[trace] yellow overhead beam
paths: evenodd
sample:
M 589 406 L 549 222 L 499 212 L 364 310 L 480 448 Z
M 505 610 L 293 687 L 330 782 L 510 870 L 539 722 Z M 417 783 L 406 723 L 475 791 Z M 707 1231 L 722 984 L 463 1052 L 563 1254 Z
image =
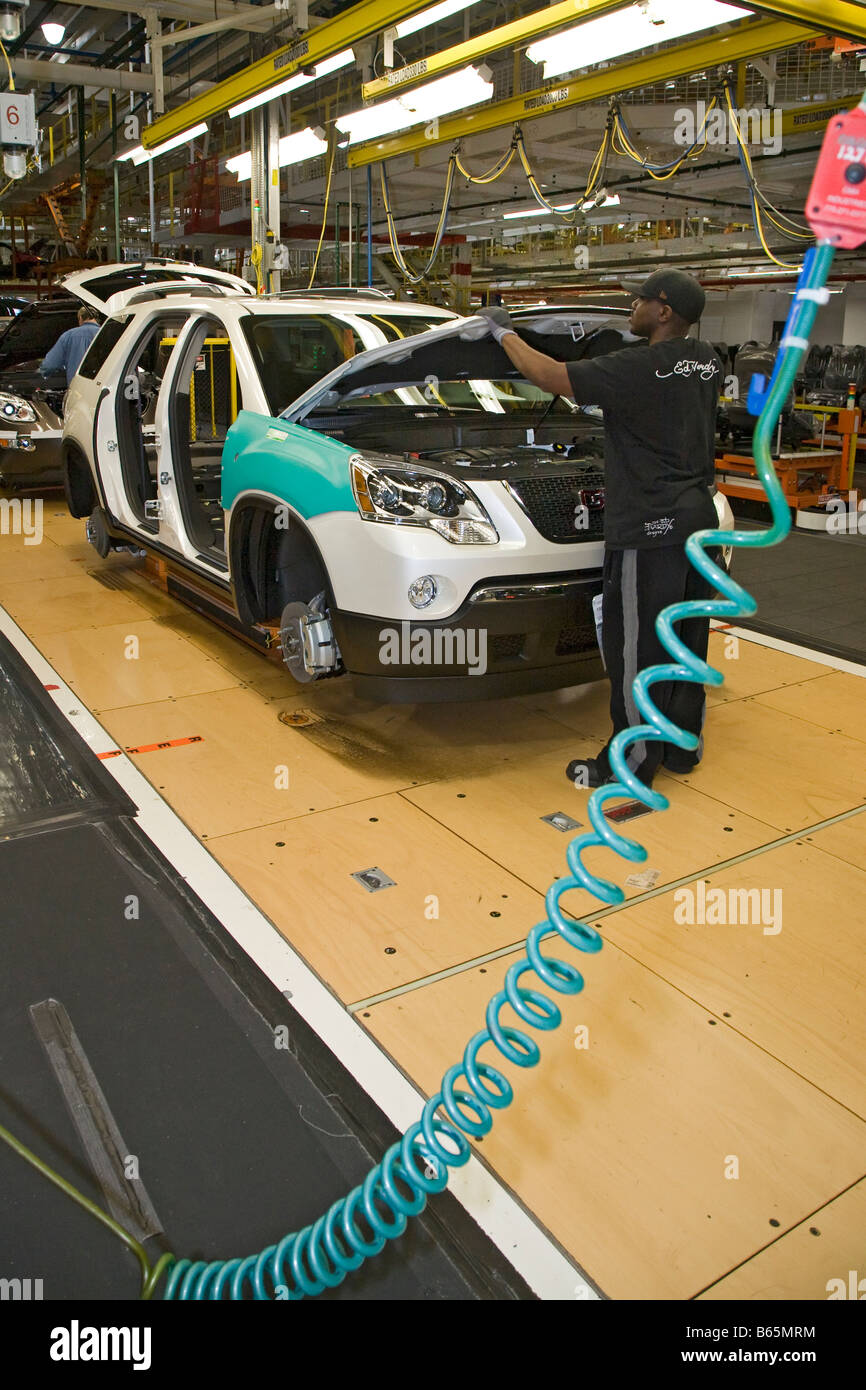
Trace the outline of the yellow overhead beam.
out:
M 143 130 L 141 139 L 145 148 L 150 149 L 215 116 L 242 101 L 284 81 L 301 69 L 310 67 L 351 46 L 362 38 L 387 28 L 424 7 L 426 0 L 363 0 L 338 16 L 319 25 L 294 42 L 283 46 L 202 94 L 164 114 Z
M 502 48 L 529 41 L 540 35 L 566 25 L 573 25 L 621 7 L 632 0 L 563 0 L 550 6 L 400 68 L 395 68 L 384 76 L 363 85 L 363 100 L 370 100 L 424 77 L 436 76 L 449 70 L 465 66 Z
M 798 22 L 822 33 L 827 33 L 856 40 L 866 40 L 866 10 L 861 0 L 760 0 L 756 7 L 760 11 Z M 750 0 L 738 0 L 739 3 L 750 4 Z
M 400 155 L 549 115 L 554 110 L 596 101 L 635 88 L 727 64 L 794 45 L 810 35 L 801 25 L 774 20 L 758 20 L 721 35 L 714 33 L 677 48 L 670 48 L 568 81 L 556 83 L 488 105 L 475 107 L 471 111 L 396 135 L 350 147 L 347 160 L 349 167 L 359 167 Z
M 781 132 L 783 137 L 798 134 L 809 134 L 824 130 L 829 120 L 834 116 L 851 110 L 857 103 L 857 96 L 851 96 L 819 105 L 792 107 L 783 110 Z

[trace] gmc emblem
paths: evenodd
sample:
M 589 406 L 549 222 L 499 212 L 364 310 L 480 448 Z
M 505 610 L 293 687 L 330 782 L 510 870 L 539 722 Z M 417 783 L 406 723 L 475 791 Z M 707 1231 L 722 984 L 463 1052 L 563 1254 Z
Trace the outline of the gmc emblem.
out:
M 579 493 L 580 501 L 583 506 L 589 509 L 600 509 L 604 507 L 605 503 L 605 490 L 603 489 L 581 489 Z

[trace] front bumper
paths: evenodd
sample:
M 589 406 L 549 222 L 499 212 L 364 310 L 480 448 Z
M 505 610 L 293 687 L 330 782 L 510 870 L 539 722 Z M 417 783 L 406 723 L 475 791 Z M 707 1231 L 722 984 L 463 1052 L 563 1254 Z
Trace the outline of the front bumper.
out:
M 540 576 L 490 577 L 475 585 L 462 607 L 445 622 L 414 620 L 401 622 L 333 609 L 331 615 L 343 662 L 358 695 L 386 702 L 422 702 L 490 699 L 554 689 L 598 680 L 605 674 L 596 639 L 591 599 L 602 589 L 601 569 Z
M 19 483 L 38 483 L 42 485 L 62 485 L 63 477 L 60 429 L 49 431 L 35 430 L 31 433 L 26 429 L 18 430 L 0 427 L 0 476 L 5 481 Z

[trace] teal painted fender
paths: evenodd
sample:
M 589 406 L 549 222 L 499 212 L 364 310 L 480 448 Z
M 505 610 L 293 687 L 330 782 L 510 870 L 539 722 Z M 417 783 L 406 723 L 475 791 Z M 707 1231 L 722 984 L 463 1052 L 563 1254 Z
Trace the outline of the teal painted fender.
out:
M 221 501 L 224 510 L 229 510 L 239 494 L 251 491 L 271 493 L 283 500 L 304 519 L 335 511 L 358 512 L 351 485 L 348 460 L 357 450 L 305 427 L 242 409 L 226 437 L 222 458 Z

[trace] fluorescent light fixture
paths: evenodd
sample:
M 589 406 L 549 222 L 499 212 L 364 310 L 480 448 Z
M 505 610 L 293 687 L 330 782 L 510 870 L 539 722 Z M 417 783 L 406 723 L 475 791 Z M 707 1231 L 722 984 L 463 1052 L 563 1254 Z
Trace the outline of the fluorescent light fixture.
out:
M 151 149 L 144 149 L 141 145 L 129 153 L 127 157 L 131 158 L 135 165 L 139 165 L 149 160 L 157 157 L 188 142 L 205 133 L 208 129 L 207 122 L 201 122 L 174 137 Z
M 503 214 L 503 219 L 508 220 L 549 215 L 546 210 L 538 204 L 531 208 L 522 210 L 507 212 Z M 571 203 L 566 205 L 556 205 L 554 210 L 557 212 L 567 212 L 573 210 L 577 204 Z
M 283 82 L 256 94 L 228 109 L 229 118 L 234 118 L 261 105 L 333 73 L 354 62 L 354 54 L 350 48 L 323 60 L 315 68 L 313 73 L 296 72 Z
M 354 54 L 351 48 L 323 60 L 315 68 L 315 80 L 326 77 L 348 65 L 354 61 Z
M 320 156 L 327 152 L 327 142 L 322 137 L 324 133 L 320 126 L 314 130 L 309 127 L 280 139 L 278 146 L 278 163 L 280 167 Z
M 686 5 L 680 0 L 650 0 L 649 4 L 634 4 L 620 11 L 588 21 L 529 45 L 526 51 L 531 61 L 544 65 L 544 79 L 566 72 L 581 69 L 656 45 L 714 28 L 728 22 L 751 16 L 753 12 L 718 0 L 690 0 Z
M 314 131 L 310 127 L 280 139 L 278 146 L 278 166 L 282 167 L 320 156 L 327 151 L 327 142 L 322 138 L 323 132 L 319 126 Z M 226 168 L 231 172 L 236 173 L 239 183 L 251 178 L 251 151 L 247 151 L 226 160 Z
M 491 98 L 494 90 L 488 69 L 482 65 L 479 69 L 472 66 L 406 92 L 402 96 L 343 115 L 336 120 L 337 130 L 349 135 L 349 144 L 373 139 L 431 121 L 440 116 L 475 105 Z
M 65 25 L 53 22 L 48 22 L 41 25 L 42 32 L 46 40 L 50 45 L 55 46 L 59 45 L 63 40 L 65 33 Z
M 478 0 L 442 0 L 442 3 L 437 4 L 401 21 L 395 26 L 396 36 L 401 39 L 419 30 L 430 26 L 454 14 L 462 11 L 472 6 Z
M 251 151 L 247 151 L 226 160 L 226 166 L 227 170 L 236 174 L 239 182 L 251 179 Z

